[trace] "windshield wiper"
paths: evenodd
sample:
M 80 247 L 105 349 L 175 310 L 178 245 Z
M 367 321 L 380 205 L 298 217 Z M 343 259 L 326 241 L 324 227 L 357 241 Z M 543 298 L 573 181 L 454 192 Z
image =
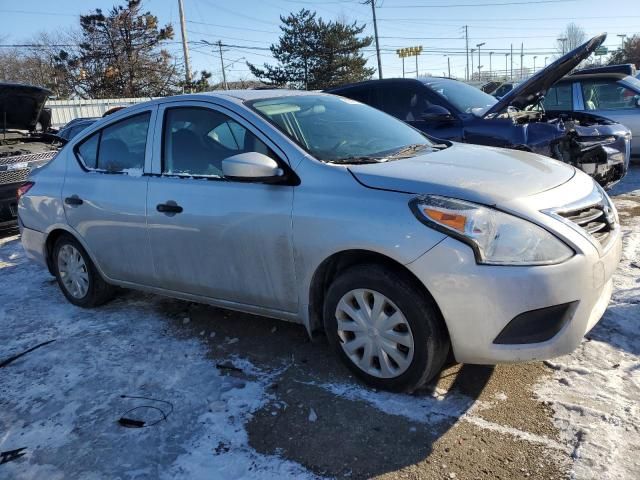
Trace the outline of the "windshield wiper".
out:
M 326 163 L 339 164 L 361 164 L 380 163 L 386 161 L 385 157 L 363 156 L 351 156 L 337 159 L 327 160 Z

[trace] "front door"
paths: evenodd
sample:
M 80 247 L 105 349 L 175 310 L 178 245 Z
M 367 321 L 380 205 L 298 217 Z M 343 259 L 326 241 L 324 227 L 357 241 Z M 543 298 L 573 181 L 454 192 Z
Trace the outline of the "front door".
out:
M 283 163 L 283 155 L 275 153 L 276 147 L 232 112 L 207 102 L 178 102 L 160 107 L 157 129 L 163 133 L 155 140 L 160 158 L 155 163 L 161 172 L 149 180 L 147 203 L 149 236 L 156 272 L 155 285 L 164 289 L 209 297 L 241 304 L 291 312 L 297 310 L 297 298 L 294 272 L 291 221 L 293 186 L 229 181 L 222 176 L 222 159 L 239 153 L 257 150 Z
M 146 196 L 148 177 L 142 175 L 146 164 L 150 165 L 151 153 L 147 139 L 152 137 L 149 126 L 153 124 L 155 106 L 112 123 L 82 140 L 70 154 L 62 194 L 67 222 L 84 242 L 100 268 L 111 279 L 148 285 L 153 277 L 153 268 L 146 227 Z

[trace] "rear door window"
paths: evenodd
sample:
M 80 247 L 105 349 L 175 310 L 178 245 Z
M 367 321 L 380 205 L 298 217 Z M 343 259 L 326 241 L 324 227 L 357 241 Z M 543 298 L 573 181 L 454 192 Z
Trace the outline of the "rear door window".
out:
M 80 143 L 75 152 L 85 168 L 110 173 L 120 173 L 130 170 L 142 170 L 144 166 L 148 130 L 151 116 L 149 111 L 125 119 L 110 125 L 98 131 Z
M 430 104 L 421 90 L 413 85 L 390 85 L 380 90 L 381 98 L 381 109 L 386 112 L 404 121 L 415 121 L 420 119 L 422 114 Z
M 556 84 L 550 88 L 545 96 L 543 103 L 545 109 L 553 111 L 554 110 L 573 110 L 572 83 Z

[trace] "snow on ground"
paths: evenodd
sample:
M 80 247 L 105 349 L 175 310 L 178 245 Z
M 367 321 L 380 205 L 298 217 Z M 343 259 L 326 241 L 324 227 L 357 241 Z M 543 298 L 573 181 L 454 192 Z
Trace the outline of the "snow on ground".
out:
M 623 258 L 614 278 L 614 292 L 612 301 L 602 320 L 589 334 L 576 351 L 569 355 L 545 362 L 555 370 L 553 379 L 538 386 L 537 393 L 542 400 L 550 402 L 555 412 L 554 420 L 561 433 L 562 440 L 573 447 L 573 461 L 572 479 L 640 479 L 640 366 L 640 168 L 635 168 L 611 193 L 619 211 L 623 228 Z
M 0 240 L 0 362 L 44 341 L 55 340 L 0 369 L 0 452 L 26 447 L 26 457 L 0 465 L 0 478 L 57 480 L 71 478 L 96 479 L 177 478 L 196 479 L 307 478 L 312 476 L 298 465 L 275 456 L 261 455 L 250 448 L 244 426 L 254 412 L 271 399 L 266 389 L 275 373 L 265 374 L 238 358 L 233 361 L 254 380 L 245 380 L 221 374 L 199 340 L 177 338 L 172 330 L 170 316 L 163 312 L 172 301 L 155 296 L 127 293 L 119 299 L 96 310 L 85 310 L 69 305 L 45 269 L 26 261 L 17 237 Z M 133 407 L 148 405 L 159 409 L 142 408 L 128 413 L 129 417 L 158 423 L 147 428 L 131 429 L 120 426 L 116 421 Z M 148 397 L 155 400 L 122 398 L 121 395 Z M 162 421 L 163 412 L 169 416 Z

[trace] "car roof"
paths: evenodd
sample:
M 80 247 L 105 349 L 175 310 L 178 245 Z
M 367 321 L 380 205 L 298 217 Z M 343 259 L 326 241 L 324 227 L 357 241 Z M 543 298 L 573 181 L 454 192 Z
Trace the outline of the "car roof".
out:
M 243 102 L 264 99 L 276 98 L 293 96 L 314 95 L 322 94 L 322 92 L 284 89 L 257 89 L 253 90 L 231 90 L 204 92 L 195 95 L 200 95 L 233 99 Z
M 583 74 L 573 74 L 566 76 L 557 83 L 564 82 L 562 83 L 570 82 L 587 79 L 597 80 L 598 79 L 611 79 L 620 80 L 624 79 L 630 75 L 619 73 L 585 73 Z

